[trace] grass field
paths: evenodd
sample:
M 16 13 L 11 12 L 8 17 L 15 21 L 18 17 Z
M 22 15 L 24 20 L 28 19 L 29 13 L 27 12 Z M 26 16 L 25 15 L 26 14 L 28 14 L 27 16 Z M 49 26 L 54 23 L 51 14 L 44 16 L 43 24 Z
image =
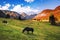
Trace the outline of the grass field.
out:
M 10 19 L 0 18 L 0 40 L 60 40 L 60 26 L 53 26 L 51 25 L 47 22 L 42 22 L 29 20 L 22 21 L 18 20 Z M 23 28 L 25 28 L 27 26 L 34 28 L 34 34 L 32 34 L 22 33 Z M 4 20 L 7 20 L 9 22 L 6 24 L 1 22 Z

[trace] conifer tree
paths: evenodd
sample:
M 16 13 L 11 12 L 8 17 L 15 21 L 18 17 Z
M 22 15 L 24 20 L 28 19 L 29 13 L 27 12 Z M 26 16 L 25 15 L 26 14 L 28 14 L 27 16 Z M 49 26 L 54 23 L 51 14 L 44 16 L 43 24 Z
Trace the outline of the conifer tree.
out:
M 49 17 L 49 22 L 53 25 L 55 25 L 56 24 L 54 15 L 52 13 Z

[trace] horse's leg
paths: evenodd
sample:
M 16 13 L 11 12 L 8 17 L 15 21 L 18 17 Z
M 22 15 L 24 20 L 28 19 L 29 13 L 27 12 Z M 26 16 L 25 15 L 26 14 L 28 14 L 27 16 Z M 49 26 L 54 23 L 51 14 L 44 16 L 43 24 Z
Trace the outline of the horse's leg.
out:
M 32 35 L 33 33 L 34 29 L 33 31 L 32 29 Z
M 29 31 L 27 31 L 27 34 L 29 34 Z
M 33 30 L 32 33 L 33 35 Z
M 25 32 L 25 28 L 22 32 L 23 34 Z

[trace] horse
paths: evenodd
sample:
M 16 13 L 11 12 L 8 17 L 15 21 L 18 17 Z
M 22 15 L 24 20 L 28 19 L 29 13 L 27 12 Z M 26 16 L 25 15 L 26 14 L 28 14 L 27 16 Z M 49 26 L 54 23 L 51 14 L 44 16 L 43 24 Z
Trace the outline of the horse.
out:
M 1 21 L 4 23 L 7 23 L 7 21 L 5 20 Z
M 26 30 L 28 35 L 29 33 L 29 31 L 31 31 L 33 35 L 34 29 L 29 27 L 25 27 L 22 32 L 23 34 Z

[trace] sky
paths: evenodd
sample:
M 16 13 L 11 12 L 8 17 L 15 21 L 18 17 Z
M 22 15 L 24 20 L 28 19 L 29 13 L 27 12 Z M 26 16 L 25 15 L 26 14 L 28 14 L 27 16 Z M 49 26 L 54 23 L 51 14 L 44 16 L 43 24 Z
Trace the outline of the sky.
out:
M 0 0 L 0 10 L 6 10 L 15 11 L 19 13 L 25 12 L 27 14 L 33 14 L 38 13 L 44 10 L 45 9 L 53 9 L 57 7 L 58 6 L 60 6 L 60 0 Z

